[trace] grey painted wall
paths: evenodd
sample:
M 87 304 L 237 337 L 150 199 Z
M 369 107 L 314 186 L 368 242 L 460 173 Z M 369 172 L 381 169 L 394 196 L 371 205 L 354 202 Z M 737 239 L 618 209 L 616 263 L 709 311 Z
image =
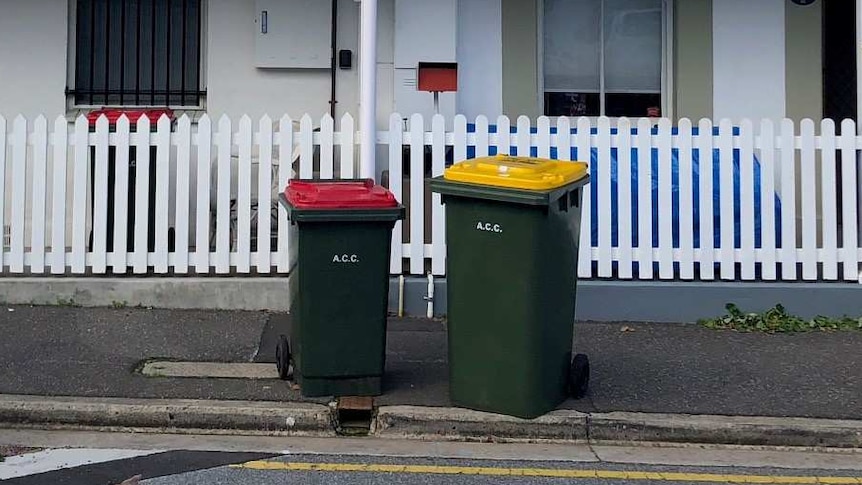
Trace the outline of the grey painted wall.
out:
M 821 69 L 822 65 L 822 2 L 819 1 L 807 6 L 801 6 L 788 2 L 785 7 L 786 47 L 786 116 L 797 122 L 805 118 L 819 119 L 823 114 L 823 82 Z
M 503 113 L 514 119 L 521 114 L 533 118 L 541 115 L 538 94 L 538 9 L 536 0 L 502 0 L 502 12 L 503 74 L 502 78 L 503 90 Z
M 677 119 L 685 117 L 695 120 L 712 117 L 713 94 L 712 45 L 712 0 L 676 0 L 674 7 L 674 115 Z
M 40 114 L 47 116 L 50 124 L 55 117 L 66 112 L 65 94 L 67 67 L 68 23 L 68 5 L 66 1 L 51 0 L 5 1 L 0 1 L 0 115 L 7 117 L 10 124 L 15 116 L 22 113 L 31 122 Z

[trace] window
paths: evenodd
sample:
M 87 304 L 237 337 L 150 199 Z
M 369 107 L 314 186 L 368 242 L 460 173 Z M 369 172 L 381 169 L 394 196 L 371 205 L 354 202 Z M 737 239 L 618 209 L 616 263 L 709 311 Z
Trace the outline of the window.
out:
M 542 28 L 544 111 L 548 116 L 660 116 L 662 104 L 664 16 L 663 0 L 544 0 Z
M 200 106 L 202 94 L 200 74 L 201 58 L 201 0 L 76 0 L 76 15 L 74 88 L 68 90 L 76 105 L 196 106 Z

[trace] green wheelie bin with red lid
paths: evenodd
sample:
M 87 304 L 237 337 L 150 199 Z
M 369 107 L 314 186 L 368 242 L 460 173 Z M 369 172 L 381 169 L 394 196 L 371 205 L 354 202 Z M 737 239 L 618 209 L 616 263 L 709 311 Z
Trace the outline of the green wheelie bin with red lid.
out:
M 291 318 L 290 336 L 281 336 L 277 348 L 277 360 L 280 376 L 286 379 L 292 375 L 303 396 L 372 396 L 381 394 L 385 351 L 391 235 L 395 222 L 404 218 L 405 210 L 390 191 L 368 179 L 353 180 L 292 180 L 280 198 L 297 233 L 290 250 L 295 256 L 290 278 Z

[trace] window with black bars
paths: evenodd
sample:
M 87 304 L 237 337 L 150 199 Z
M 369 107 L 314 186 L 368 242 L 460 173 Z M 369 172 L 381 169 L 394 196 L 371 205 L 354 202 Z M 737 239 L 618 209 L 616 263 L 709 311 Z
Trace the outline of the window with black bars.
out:
M 77 105 L 182 106 L 199 106 L 204 92 L 201 87 L 200 71 L 201 59 L 201 0 L 77 0 L 76 13 L 76 51 L 74 88 L 68 90 Z

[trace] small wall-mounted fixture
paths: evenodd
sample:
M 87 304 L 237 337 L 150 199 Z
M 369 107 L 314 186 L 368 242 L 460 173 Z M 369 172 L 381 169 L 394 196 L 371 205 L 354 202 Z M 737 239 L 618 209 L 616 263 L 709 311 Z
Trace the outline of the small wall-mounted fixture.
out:
M 458 68 L 457 63 L 425 62 L 419 62 L 417 69 L 417 90 L 429 92 L 450 92 L 457 91 Z
M 348 70 L 352 68 L 352 50 L 340 50 L 338 56 L 339 67 L 342 69 Z

